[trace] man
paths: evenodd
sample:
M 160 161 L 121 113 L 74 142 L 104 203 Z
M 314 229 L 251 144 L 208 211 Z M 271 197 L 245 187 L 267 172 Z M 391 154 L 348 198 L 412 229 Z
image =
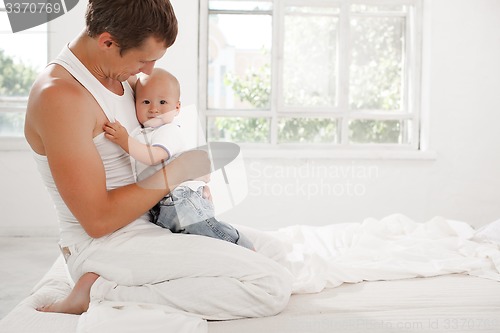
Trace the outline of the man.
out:
M 133 84 L 136 73 L 151 73 L 156 62 L 174 42 L 177 34 L 177 22 L 169 0 L 90 0 L 87 8 L 86 27 L 41 74 L 34 84 L 30 95 L 26 117 L 25 136 L 33 150 L 41 175 L 54 200 L 60 222 L 61 236 L 60 243 L 73 279 L 78 281 L 69 297 L 39 310 L 79 314 L 87 310 L 90 299 L 161 303 L 199 314 L 208 319 L 226 319 L 272 315 L 282 310 L 290 296 L 291 278 L 287 271 L 276 263 L 252 251 L 224 242 L 199 236 L 175 235 L 148 222 L 143 214 L 180 182 L 209 173 L 205 154 L 195 151 L 185 153 L 148 179 L 135 184 L 129 158 L 123 150 L 103 136 L 103 126 L 118 119 L 129 131 L 138 125 L 135 115 L 132 89 L 127 80 Z

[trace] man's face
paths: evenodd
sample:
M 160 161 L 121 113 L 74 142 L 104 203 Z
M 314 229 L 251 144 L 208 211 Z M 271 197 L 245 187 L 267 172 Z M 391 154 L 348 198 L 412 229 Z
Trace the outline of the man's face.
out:
M 164 41 L 159 41 L 153 37 L 149 37 L 140 47 L 127 50 L 121 55 L 119 53 L 119 47 L 116 48 L 117 55 L 112 64 L 115 73 L 110 76 L 120 82 L 124 82 L 132 76 L 140 73 L 151 74 L 153 68 L 157 60 L 164 56 L 166 49 Z

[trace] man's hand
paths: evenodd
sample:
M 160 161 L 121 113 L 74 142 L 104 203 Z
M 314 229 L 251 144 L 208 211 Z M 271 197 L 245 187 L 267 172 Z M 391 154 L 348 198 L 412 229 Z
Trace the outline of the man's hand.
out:
M 179 177 L 181 181 L 176 184 L 172 184 L 171 190 L 182 182 L 188 180 L 201 179 L 205 179 L 209 180 L 209 176 L 211 172 L 211 165 L 209 157 L 207 152 L 203 150 L 198 149 L 194 149 L 182 153 L 169 164 L 171 172 L 175 170 Z
M 210 201 L 211 202 L 213 201 L 212 198 L 211 192 L 209 186 L 204 186 L 203 188 L 202 197 Z
M 103 129 L 105 133 L 106 138 L 113 142 L 117 144 L 123 149 L 127 152 L 129 152 L 129 136 L 126 128 L 121 125 L 118 121 L 114 122 L 115 123 L 108 122 L 104 124 Z

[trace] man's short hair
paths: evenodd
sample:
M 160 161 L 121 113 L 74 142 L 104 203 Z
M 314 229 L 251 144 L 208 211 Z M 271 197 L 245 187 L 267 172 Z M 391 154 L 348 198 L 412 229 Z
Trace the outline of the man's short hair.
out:
M 173 9 L 169 0 L 89 0 L 86 13 L 86 24 L 87 34 L 91 37 L 95 37 L 102 33 L 106 32 L 110 33 L 112 37 L 120 48 L 121 54 L 130 49 L 140 47 L 147 38 L 153 37 L 160 41 L 163 40 L 166 48 L 170 47 L 175 41 L 178 31 L 178 23 Z

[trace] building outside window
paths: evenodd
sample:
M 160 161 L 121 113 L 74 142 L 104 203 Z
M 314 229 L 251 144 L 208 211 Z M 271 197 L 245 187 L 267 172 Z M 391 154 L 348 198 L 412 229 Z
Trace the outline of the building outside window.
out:
M 420 150 L 420 112 L 421 4 L 419 0 L 354 1 L 350 0 L 293 0 L 223 1 L 201 0 L 200 27 L 200 106 L 206 122 L 206 132 L 208 140 L 230 141 L 265 148 L 295 148 L 299 147 L 326 148 Z

